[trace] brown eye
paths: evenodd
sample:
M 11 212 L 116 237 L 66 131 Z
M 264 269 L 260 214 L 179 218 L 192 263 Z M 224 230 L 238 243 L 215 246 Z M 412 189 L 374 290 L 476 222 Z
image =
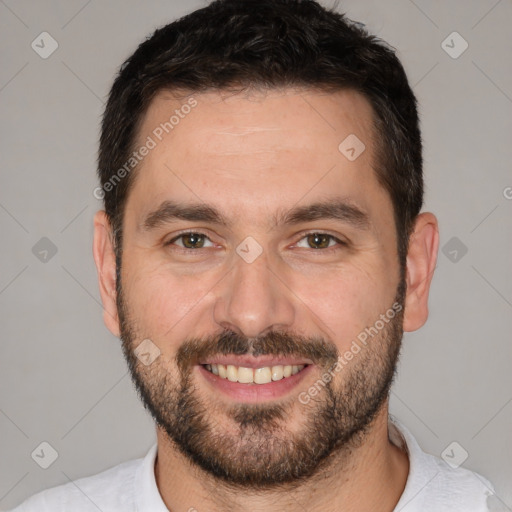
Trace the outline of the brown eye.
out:
M 307 240 L 308 246 L 313 249 L 324 249 L 329 247 L 331 240 L 335 240 L 331 235 L 319 233 L 312 233 L 306 236 Z
M 201 233 L 191 232 L 183 233 L 177 237 L 169 241 L 166 245 L 176 245 L 185 249 L 200 249 L 205 247 L 205 242 L 209 240 L 207 236 Z
M 189 233 L 182 236 L 183 241 L 183 245 L 187 248 L 191 248 L 191 249 L 203 247 L 204 243 L 204 235 L 203 235 L 196 233 Z

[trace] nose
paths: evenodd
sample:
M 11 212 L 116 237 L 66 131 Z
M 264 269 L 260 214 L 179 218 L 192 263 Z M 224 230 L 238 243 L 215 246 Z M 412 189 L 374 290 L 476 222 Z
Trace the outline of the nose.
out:
M 234 331 L 244 336 L 254 338 L 273 330 L 286 330 L 293 326 L 296 312 L 292 292 L 287 286 L 283 275 L 275 265 L 271 268 L 264 251 L 256 260 L 250 263 L 237 256 L 235 258 L 234 268 L 224 280 L 219 283 L 218 293 L 214 308 L 214 319 L 217 324 L 226 329 Z

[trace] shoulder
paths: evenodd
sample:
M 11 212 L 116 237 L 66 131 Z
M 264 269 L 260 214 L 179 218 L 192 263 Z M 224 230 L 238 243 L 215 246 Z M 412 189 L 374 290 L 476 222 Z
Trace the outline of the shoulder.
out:
M 135 459 L 120 464 L 107 470 L 92 476 L 78 479 L 68 483 L 42 491 L 34 495 L 10 512 L 55 512 L 64 511 L 83 512 L 103 510 L 101 512 L 127 511 L 134 510 L 134 483 L 138 469 L 142 463 L 143 459 Z
M 487 512 L 494 496 L 494 489 L 491 483 L 483 476 L 473 471 L 449 463 L 441 458 L 427 453 L 422 450 L 409 430 L 395 418 L 390 418 L 390 439 L 397 445 L 397 435 L 401 440 L 401 444 L 408 454 L 410 467 L 405 489 L 395 510 L 403 512 L 414 512 L 418 511 L 427 512 Z M 447 461 L 450 455 L 456 457 L 455 453 L 450 452 L 447 456 Z
M 454 510 L 482 512 L 488 511 L 489 499 L 494 493 L 494 489 L 491 483 L 480 474 L 461 467 L 452 467 L 442 459 L 429 454 L 425 454 L 424 469 L 428 469 L 430 480 L 425 493 L 429 498 L 432 510 Z

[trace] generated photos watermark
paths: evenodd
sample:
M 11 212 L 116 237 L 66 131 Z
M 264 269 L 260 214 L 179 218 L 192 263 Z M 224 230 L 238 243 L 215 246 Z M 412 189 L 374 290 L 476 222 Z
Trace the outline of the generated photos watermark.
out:
M 402 304 L 395 302 L 386 312 L 379 317 L 371 327 L 367 327 L 357 335 L 356 339 L 353 340 L 349 349 L 339 356 L 337 362 L 327 371 L 306 391 L 301 392 L 298 397 L 300 403 L 304 405 L 308 404 L 328 383 L 332 381 L 336 374 L 340 372 L 362 349 L 368 343 L 368 339 L 377 335 L 403 308 Z
M 131 155 L 125 163 L 103 184 L 97 187 L 93 190 L 93 194 L 96 199 L 101 200 L 105 197 L 105 194 L 112 191 L 122 179 L 124 179 L 163 139 L 165 135 L 170 133 L 198 104 L 196 98 L 190 97 L 179 109 L 175 109 L 175 113 L 166 121 L 161 123 L 153 129 L 152 134 L 147 137 L 145 141 L 137 150 L 133 151 Z

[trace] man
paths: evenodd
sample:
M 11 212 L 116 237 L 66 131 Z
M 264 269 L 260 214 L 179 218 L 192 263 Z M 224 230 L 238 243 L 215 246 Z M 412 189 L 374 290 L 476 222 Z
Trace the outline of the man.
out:
M 391 49 L 351 21 L 311 0 L 219 0 L 155 32 L 122 66 L 110 93 L 102 125 L 97 196 L 104 198 L 105 210 L 95 214 L 94 252 L 107 328 L 119 338 L 139 395 L 157 423 L 157 442 L 144 459 L 124 463 L 98 475 L 40 493 L 15 510 L 26 511 L 303 511 L 484 511 L 493 486 L 483 477 L 422 452 L 411 433 L 388 413 L 388 399 L 404 331 L 415 331 L 426 322 L 429 289 L 438 252 L 438 223 L 431 213 L 420 213 L 423 193 L 421 143 L 415 99 L 400 63 Z

